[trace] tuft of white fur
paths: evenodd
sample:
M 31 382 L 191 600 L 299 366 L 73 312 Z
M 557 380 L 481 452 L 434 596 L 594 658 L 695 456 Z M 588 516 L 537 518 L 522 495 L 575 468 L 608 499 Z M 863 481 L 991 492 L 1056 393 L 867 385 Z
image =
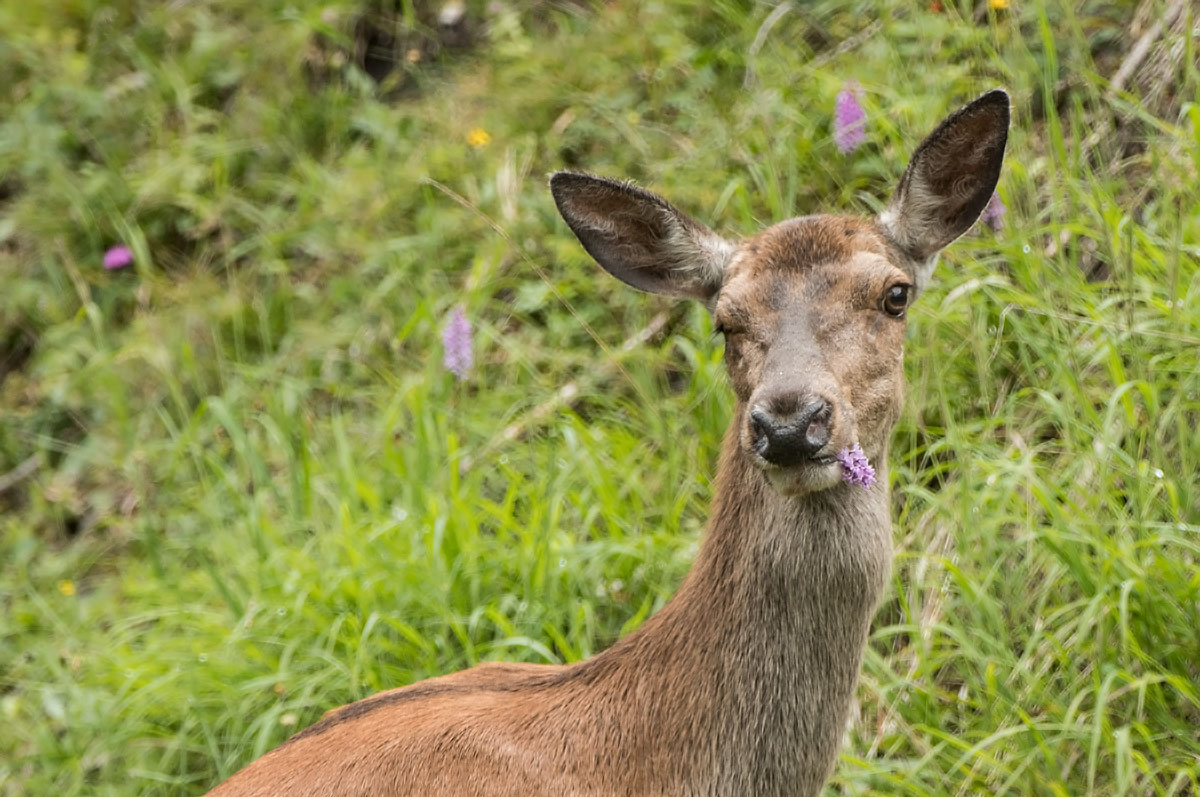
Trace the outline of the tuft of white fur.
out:
M 680 223 L 677 218 L 671 217 L 668 221 L 669 236 L 663 243 L 669 266 L 673 271 L 680 272 L 680 280 L 687 283 L 718 286 L 722 283 L 727 266 L 735 250 L 733 244 L 709 230 L 692 228 Z

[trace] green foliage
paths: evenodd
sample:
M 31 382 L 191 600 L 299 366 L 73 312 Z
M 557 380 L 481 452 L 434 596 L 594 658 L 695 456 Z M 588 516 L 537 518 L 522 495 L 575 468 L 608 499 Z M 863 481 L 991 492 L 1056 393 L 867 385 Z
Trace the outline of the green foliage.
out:
M 703 311 L 631 293 L 592 265 L 554 213 L 543 175 L 563 165 L 637 179 L 733 235 L 800 212 L 877 209 L 919 138 L 958 103 L 998 84 L 1014 93 L 1014 128 L 1000 191 L 1009 211 L 1001 233 L 975 232 L 950 249 L 910 322 L 909 399 L 891 452 L 898 556 L 892 588 L 877 616 L 852 732 L 830 794 L 1188 794 L 1200 791 L 1200 276 L 1200 82 L 1192 37 L 1171 33 L 1183 56 L 1168 85 L 1108 87 L 1129 43 L 1132 1 L 1014 2 L 1006 12 L 964 2 L 799 2 L 766 25 L 771 6 L 746 2 L 468 6 L 477 41 L 465 50 L 397 54 L 404 80 L 374 85 L 353 56 L 363 1 L 0 3 L 0 475 L 27 472 L 0 491 L 0 793 L 198 793 L 340 703 L 483 660 L 575 661 L 603 648 L 666 602 L 695 553 L 730 402 L 717 340 Z M 447 310 L 461 301 L 476 326 L 476 368 L 461 384 L 441 370 L 440 332 Z M 848 78 L 863 84 L 869 142 L 844 158 L 829 136 L 834 95 Z M 400 3 L 389 24 L 433 41 L 424 4 Z M 572 381 L 581 398 L 541 419 L 524 415 Z M 99 266 L 104 249 L 122 241 L 134 249 L 136 266 L 110 273 Z M 667 332 L 625 352 L 620 342 L 667 310 Z M 503 441 L 502 430 L 519 420 L 526 433 Z

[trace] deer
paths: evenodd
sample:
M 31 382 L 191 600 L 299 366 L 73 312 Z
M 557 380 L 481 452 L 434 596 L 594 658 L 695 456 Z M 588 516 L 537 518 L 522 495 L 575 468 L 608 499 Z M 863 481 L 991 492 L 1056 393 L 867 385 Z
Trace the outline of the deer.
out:
M 634 289 L 704 302 L 725 342 L 724 360 L 736 405 L 720 451 L 708 523 L 695 562 L 671 600 L 637 629 L 590 659 L 564 665 L 493 662 L 374 695 L 333 710 L 215 788 L 216 797 L 279 795 L 816 795 L 830 778 L 843 743 L 873 615 L 890 576 L 892 548 L 887 462 L 890 433 L 901 412 L 907 310 L 929 283 L 940 251 L 974 225 L 997 185 L 1009 129 L 1009 97 L 995 88 L 951 114 L 916 148 L 891 198 L 877 216 L 813 215 L 785 220 L 744 239 L 727 240 L 654 193 L 625 182 L 565 170 L 552 174 L 549 185 L 557 208 L 583 247 L 602 268 Z M 846 450 L 854 450 L 877 470 L 873 482 L 860 461 L 847 465 Z

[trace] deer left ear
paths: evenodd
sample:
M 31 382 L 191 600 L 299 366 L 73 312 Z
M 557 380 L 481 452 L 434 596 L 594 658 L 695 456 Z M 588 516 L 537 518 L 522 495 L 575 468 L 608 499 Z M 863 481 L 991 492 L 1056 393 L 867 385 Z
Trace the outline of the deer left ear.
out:
M 880 222 L 900 247 L 918 263 L 915 276 L 918 290 L 923 289 L 933 270 L 936 254 L 972 226 L 988 203 L 998 181 L 1007 138 L 1010 117 L 1008 93 L 998 89 L 984 94 L 943 121 L 917 148 L 886 209 L 880 216 Z

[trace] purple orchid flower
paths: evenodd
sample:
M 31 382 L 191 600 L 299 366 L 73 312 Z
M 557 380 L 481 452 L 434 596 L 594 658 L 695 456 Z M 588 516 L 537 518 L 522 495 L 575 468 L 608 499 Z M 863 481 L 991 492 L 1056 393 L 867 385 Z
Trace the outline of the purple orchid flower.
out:
M 443 331 L 442 339 L 444 351 L 443 365 L 460 380 L 464 379 L 473 364 L 471 325 L 461 304 L 456 305 Z
M 834 123 L 834 142 L 841 153 L 848 154 L 858 148 L 865 140 L 866 114 L 860 103 L 861 88 L 856 81 L 847 81 L 835 100 Z
M 998 192 L 994 191 L 988 203 L 985 207 L 980 217 L 984 224 L 994 231 L 999 231 L 1003 227 L 1006 208 L 1001 199 Z
M 867 490 L 875 481 L 875 471 L 862 450 L 860 445 L 856 443 L 853 447 L 844 449 L 836 455 L 836 459 L 842 464 L 842 479 L 848 483 L 858 485 Z
M 128 246 L 122 244 L 114 246 L 107 250 L 103 257 L 103 265 L 105 269 L 112 270 L 121 269 L 133 263 L 133 254 L 131 250 Z

